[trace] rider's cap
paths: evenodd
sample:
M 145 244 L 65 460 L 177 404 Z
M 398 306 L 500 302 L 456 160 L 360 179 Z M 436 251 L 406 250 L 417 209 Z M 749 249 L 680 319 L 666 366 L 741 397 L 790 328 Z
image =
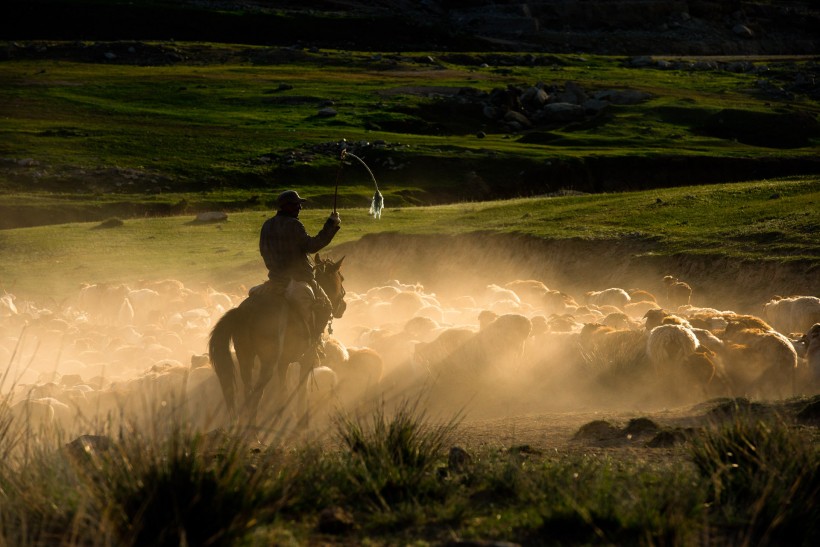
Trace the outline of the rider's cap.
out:
M 292 190 L 288 190 L 283 192 L 278 196 L 277 201 L 278 206 L 282 206 L 286 204 L 299 204 L 304 203 L 308 201 L 300 197 L 296 191 Z

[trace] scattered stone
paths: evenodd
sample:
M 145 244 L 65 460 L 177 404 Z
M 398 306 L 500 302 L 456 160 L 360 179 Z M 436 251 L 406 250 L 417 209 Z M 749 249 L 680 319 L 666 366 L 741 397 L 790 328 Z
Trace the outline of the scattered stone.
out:
M 336 506 L 325 508 L 320 512 L 317 528 L 320 533 L 335 535 L 343 534 L 354 528 L 355 524 L 354 517 L 347 511 L 343 508 Z
M 448 458 L 448 472 L 457 473 L 463 472 L 468 465 L 472 462 L 472 456 L 467 451 L 462 448 L 454 445 L 450 450 Z
M 619 428 L 608 422 L 603 420 L 596 420 L 583 425 L 572 438 L 576 440 L 586 439 L 599 441 L 604 440 L 611 440 L 619 438 L 623 436 L 622 432 Z
M 680 430 L 665 430 L 658 433 L 645 445 L 650 448 L 666 448 L 685 443 L 687 439 L 686 434 Z
M 563 123 L 583 120 L 586 117 L 585 108 L 576 104 L 562 102 L 546 104 L 537 115 L 536 120 L 551 123 Z
M 316 114 L 320 117 L 335 117 L 338 113 L 334 108 L 330 107 L 325 107 L 320 109 Z
M 111 449 L 113 445 L 111 438 L 99 435 L 82 435 L 64 446 L 69 457 L 77 461 L 82 461 L 88 458 L 97 457 L 102 453 Z
M 507 112 L 504 116 L 504 121 L 509 122 L 513 122 L 519 124 L 521 127 L 528 128 L 532 127 L 532 122 L 524 115 L 518 112 L 512 110 Z
M 209 212 L 203 212 L 196 215 L 195 222 L 198 223 L 205 223 L 222 222 L 227 221 L 228 217 L 227 213 L 215 211 Z
M 623 432 L 624 434 L 633 436 L 634 437 L 650 434 L 656 434 L 661 428 L 654 422 L 647 418 L 636 418 L 630 420 Z
M 120 227 L 124 225 L 124 221 L 118 218 L 110 218 L 93 227 L 92 229 L 104 229 L 115 228 Z
M 617 105 L 632 105 L 644 102 L 652 98 L 651 94 L 642 91 L 626 89 L 622 90 L 614 89 L 610 89 L 597 92 L 592 97 L 599 100 L 604 100 Z

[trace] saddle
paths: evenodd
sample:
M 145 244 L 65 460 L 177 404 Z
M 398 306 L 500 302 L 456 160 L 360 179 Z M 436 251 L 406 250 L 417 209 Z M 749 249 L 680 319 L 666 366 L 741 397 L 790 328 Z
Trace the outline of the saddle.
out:
M 280 348 L 284 339 L 286 329 L 285 324 L 289 317 L 301 317 L 301 314 L 293 303 L 289 302 L 285 296 L 286 284 L 268 280 L 263 283 L 250 288 L 248 292 L 248 298 L 242 303 L 260 309 L 275 310 L 280 319 L 278 332 L 274 333 L 279 340 Z M 318 316 L 319 308 L 311 309 L 312 317 L 310 324 L 304 323 L 308 331 L 311 341 L 310 346 L 314 346 L 313 350 L 318 352 L 321 357 L 321 334 L 317 335 L 317 331 L 323 331 L 325 325 L 318 326 L 317 323 L 321 321 Z
M 284 299 L 284 296 L 286 285 L 276 281 L 268 280 L 263 283 L 252 287 L 248 291 L 248 297 L 257 301 L 264 301 L 269 302 L 276 299 Z

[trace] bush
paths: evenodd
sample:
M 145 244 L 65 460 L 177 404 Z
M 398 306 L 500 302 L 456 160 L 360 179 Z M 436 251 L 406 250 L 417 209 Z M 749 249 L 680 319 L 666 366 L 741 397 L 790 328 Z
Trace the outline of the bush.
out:
M 425 414 L 409 404 L 403 403 L 392 418 L 387 419 L 383 408 L 375 411 L 369 426 L 342 414 L 338 419 L 338 434 L 342 443 L 349 450 L 348 475 L 352 488 L 363 496 L 363 500 L 374 507 L 386 510 L 402 502 L 418 502 L 441 494 L 441 484 L 436 475 L 435 470 L 455 427 L 455 419 L 447 424 L 435 426 L 427 423 Z M 354 503 L 358 496 L 348 494 L 349 500 Z
M 713 515 L 721 525 L 733 530 L 742 542 L 760 545 L 770 544 L 815 545 L 820 540 L 820 460 L 815 443 L 807 442 L 804 433 L 779 418 L 759 418 L 747 413 L 740 413 L 729 423 L 705 432 L 693 441 L 691 449 L 692 458 L 701 475 L 708 480 L 713 504 Z

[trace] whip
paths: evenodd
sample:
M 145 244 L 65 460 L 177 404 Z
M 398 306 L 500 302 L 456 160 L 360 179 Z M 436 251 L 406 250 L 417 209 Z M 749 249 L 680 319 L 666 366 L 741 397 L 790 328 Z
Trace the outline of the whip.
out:
M 379 190 L 377 181 L 373 173 L 369 167 L 361 158 L 350 152 L 346 148 L 342 148 L 340 152 L 340 164 L 337 173 L 336 187 L 334 195 L 334 212 L 336 212 L 336 206 L 339 180 L 344 159 L 349 156 L 361 163 L 370 175 L 375 187 L 375 192 L 371 202 L 369 213 L 376 219 L 380 218 L 384 205 L 384 200 L 382 195 Z

